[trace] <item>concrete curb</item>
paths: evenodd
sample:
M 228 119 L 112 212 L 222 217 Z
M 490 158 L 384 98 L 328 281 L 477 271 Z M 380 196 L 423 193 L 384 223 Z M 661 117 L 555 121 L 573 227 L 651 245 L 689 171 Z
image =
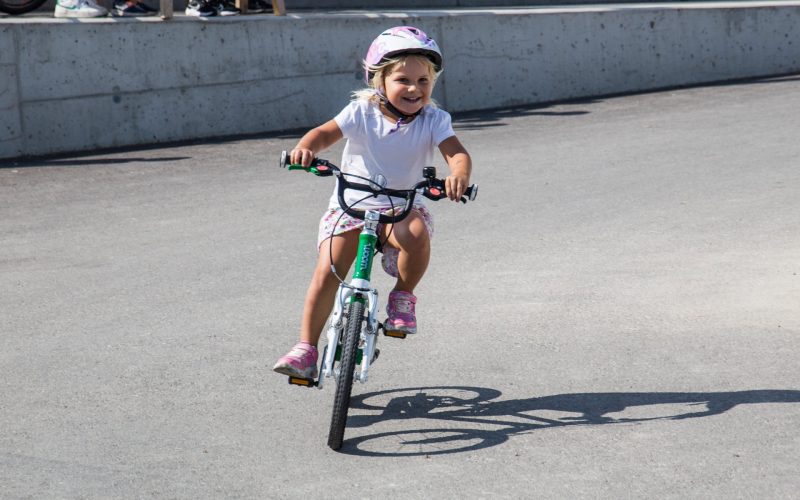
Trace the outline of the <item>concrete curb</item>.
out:
M 590 6 L 489 9 L 451 9 L 372 13 L 366 12 L 292 14 L 286 17 L 252 16 L 212 19 L 206 22 L 180 16 L 166 23 L 156 19 L 3 19 L 0 29 L 0 159 L 310 127 L 331 117 L 347 102 L 349 92 L 361 86 L 359 62 L 370 40 L 387 25 L 416 24 L 438 39 L 446 56 L 446 70 L 435 95 L 445 109 L 455 112 L 531 104 L 575 98 L 800 72 L 800 1 L 773 1 L 596 5 Z

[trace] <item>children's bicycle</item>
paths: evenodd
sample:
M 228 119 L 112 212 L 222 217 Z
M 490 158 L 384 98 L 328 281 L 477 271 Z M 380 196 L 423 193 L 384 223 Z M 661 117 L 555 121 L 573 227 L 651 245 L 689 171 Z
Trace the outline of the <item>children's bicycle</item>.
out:
M 327 342 L 321 358 L 321 367 L 317 380 L 289 376 L 289 383 L 293 385 L 322 388 L 326 379 L 333 377 L 337 383 L 328 440 L 328 446 L 336 451 L 342 446 L 353 381 L 367 383 L 370 366 L 377 359 L 379 351 L 376 347 L 379 330 L 389 337 L 405 338 L 407 333 L 386 330 L 377 318 L 378 308 L 378 292 L 370 283 L 373 259 L 379 250 L 380 244 L 377 232 L 378 224 L 396 224 L 410 215 L 417 193 L 436 201 L 447 197 L 444 180 L 436 179 L 436 167 L 424 167 L 422 180 L 410 189 L 400 190 L 385 188 L 385 178 L 370 179 L 342 172 L 337 166 L 323 159 L 315 158 L 309 167 L 291 163 L 287 152 L 283 150 L 280 161 L 280 167 L 290 170 L 304 170 L 321 177 L 332 176 L 337 177 L 337 194 L 339 203 L 345 213 L 366 222 L 359 236 L 359 242 L 352 279 L 340 284 L 326 334 Z M 344 194 L 348 189 L 367 193 L 362 201 L 372 197 L 387 196 L 389 200 L 398 200 L 398 206 L 385 213 L 374 210 L 358 210 L 346 202 Z M 460 200 L 465 203 L 476 198 L 478 187 L 472 184 Z

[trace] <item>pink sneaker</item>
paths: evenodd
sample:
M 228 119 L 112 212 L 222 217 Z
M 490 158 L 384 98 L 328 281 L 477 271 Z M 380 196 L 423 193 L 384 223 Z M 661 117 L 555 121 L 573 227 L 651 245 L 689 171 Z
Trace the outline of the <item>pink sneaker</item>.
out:
M 384 328 L 388 331 L 401 332 L 408 334 L 412 334 L 416 333 L 415 303 L 417 299 L 414 295 L 408 292 L 400 291 L 390 291 L 387 307 L 387 313 L 388 317 L 384 324 Z
M 273 368 L 275 372 L 289 376 L 310 379 L 316 378 L 318 373 L 317 368 L 318 352 L 316 347 L 306 342 L 298 342 L 287 354 L 280 358 Z

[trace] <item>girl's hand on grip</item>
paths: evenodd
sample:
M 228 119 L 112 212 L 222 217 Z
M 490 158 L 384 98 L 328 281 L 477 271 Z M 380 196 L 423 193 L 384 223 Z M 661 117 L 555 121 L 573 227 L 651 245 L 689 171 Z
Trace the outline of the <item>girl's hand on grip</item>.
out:
M 292 164 L 299 164 L 306 168 L 310 166 L 312 161 L 314 158 L 314 152 L 308 148 L 296 147 L 290 153 L 290 160 Z
M 450 200 L 459 202 L 469 186 L 469 180 L 467 175 L 450 175 L 445 178 L 445 189 L 447 196 Z

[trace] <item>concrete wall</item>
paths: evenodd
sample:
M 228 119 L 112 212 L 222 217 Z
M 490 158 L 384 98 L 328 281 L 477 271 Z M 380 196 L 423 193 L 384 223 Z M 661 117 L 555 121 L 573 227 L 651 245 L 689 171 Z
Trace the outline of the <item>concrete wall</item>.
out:
M 450 112 L 484 109 L 739 78 L 800 72 L 800 0 L 790 1 L 608 6 L 479 10 L 445 10 L 374 14 L 298 14 L 285 17 L 245 16 L 208 20 L 177 18 L 165 23 L 157 19 L 96 19 L 81 21 L 46 19 L 11 19 L 0 22 L 0 159 L 208 137 L 309 127 L 333 116 L 348 100 L 348 92 L 361 86 L 359 62 L 372 38 L 385 27 L 400 24 L 416 24 L 438 39 L 446 56 L 446 71 L 435 96 Z

